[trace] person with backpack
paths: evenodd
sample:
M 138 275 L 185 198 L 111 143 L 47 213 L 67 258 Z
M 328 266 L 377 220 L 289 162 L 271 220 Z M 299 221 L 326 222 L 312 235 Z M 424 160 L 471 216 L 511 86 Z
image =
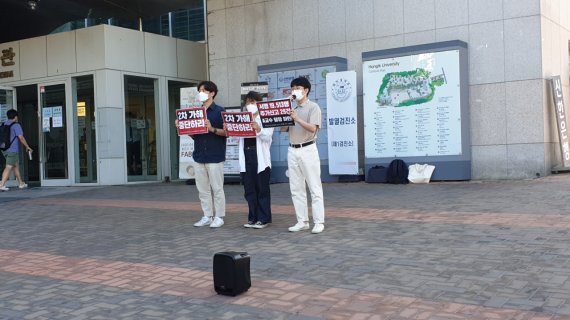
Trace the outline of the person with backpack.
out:
M 10 132 L 6 134 L 9 138 L 8 143 L 3 143 L 2 153 L 6 161 L 6 165 L 2 174 L 2 179 L 0 183 L 0 191 L 7 191 L 10 189 L 6 185 L 10 175 L 10 172 L 13 170 L 20 189 L 26 188 L 28 185 L 23 180 L 19 168 L 19 146 L 18 139 L 22 144 L 28 153 L 34 152 L 29 146 L 23 134 L 23 130 L 18 120 L 18 114 L 16 110 L 12 109 L 7 111 L 7 116 L 8 120 L 0 128 L 3 133 L 5 130 Z M 5 129 L 9 127 L 9 131 Z

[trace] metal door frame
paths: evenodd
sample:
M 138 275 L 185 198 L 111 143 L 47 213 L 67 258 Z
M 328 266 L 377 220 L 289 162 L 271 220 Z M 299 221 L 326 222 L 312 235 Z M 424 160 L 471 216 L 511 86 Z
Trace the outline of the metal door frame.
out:
M 71 86 L 70 78 L 65 80 L 37 83 L 38 107 L 38 131 L 40 135 L 39 140 L 39 147 L 38 154 L 40 158 L 40 180 L 41 186 L 70 186 L 74 184 L 75 172 L 75 165 L 73 157 L 75 148 L 73 133 L 73 110 L 71 106 L 72 101 Z M 66 121 L 66 137 L 67 151 L 65 156 L 67 157 L 67 178 L 61 179 L 49 179 L 45 178 L 45 168 L 46 160 L 45 139 L 42 126 L 43 112 L 43 105 L 42 94 L 45 93 L 45 87 L 57 85 L 61 85 L 64 84 L 65 96 L 65 112 L 64 116 Z

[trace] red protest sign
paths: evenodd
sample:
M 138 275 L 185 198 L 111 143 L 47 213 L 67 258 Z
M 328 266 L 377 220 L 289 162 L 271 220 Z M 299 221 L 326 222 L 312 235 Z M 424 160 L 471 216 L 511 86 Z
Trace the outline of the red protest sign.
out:
M 176 110 L 177 120 L 177 125 L 178 135 L 186 135 L 203 134 L 208 132 L 206 124 L 206 113 L 205 108 L 199 107 L 201 108 L 196 108 L 180 109 Z
M 288 99 L 282 99 L 278 100 L 257 102 L 257 105 L 262 124 L 264 128 L 278 127 L 287 126 L 294 126 L 295 124 L 293 120 L 290 115 L 291 113 L 291 101 Z
M 222 112 L 222 117 L 225 124 L 226 132 L 227 136 L 244 137 L 256 137 L 256 132 L 252 124 L 253 120 L 252 112 Z

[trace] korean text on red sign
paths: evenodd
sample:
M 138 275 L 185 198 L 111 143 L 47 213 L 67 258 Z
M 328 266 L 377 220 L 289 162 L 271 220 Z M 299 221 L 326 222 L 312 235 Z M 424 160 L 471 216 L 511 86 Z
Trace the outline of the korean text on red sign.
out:
M 252 124 L 253 120 L 252 114 L 249 112 L 222 112 L 222 116 L 223 120 L 226 125 L 226 133 L 228 136 L 243 137 L 256 137 L 256 132 Z
M 291 113 L 291 101 L 288 99 L 280 99 L 282 100 L 265 101 L 261 102 L 257 102 L 257 106 L 259 111 L 259 115 L 261 119 L 264 128 L 291 126 L 296 125 L 290 115 Z
M 206 124 L 206 112 L 204 108 L 189 108 L 187 109 L 180 109 L 176 110 L 177 120 L 178 121 L 177 125 L 178 135 L 186 135 L 203 134 L 208 132 Z

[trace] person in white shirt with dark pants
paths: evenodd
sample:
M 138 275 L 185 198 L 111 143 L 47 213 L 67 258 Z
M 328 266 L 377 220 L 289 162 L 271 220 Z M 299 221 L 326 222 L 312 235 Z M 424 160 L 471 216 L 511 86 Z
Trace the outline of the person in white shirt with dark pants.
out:
M 252 113 L 253 118 L 252 125 L 256 132 L 256 136 L 248 138 L 240 138 L 239 143 L 239 162 L 242 181 L 244 188 L 244 196 L 248 203 L 248 221 L 243 227 L 250 228 L 261 229 L 266 227 L 272 222 L 271 207 L 270 182 L 271 168 L 271 159 L 270 150 L 274 128 L 263 128 L 256 103 L 262 99 L 259 93 L 251 91 L 245 96 L 246 110 Z

